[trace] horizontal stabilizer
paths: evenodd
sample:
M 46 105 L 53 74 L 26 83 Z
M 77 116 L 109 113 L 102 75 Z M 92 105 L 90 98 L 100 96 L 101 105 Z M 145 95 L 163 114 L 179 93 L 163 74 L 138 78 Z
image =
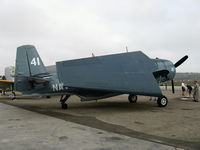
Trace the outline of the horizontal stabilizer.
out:
M 41 78 L 37 77 L 23 76 L 15 76 L 15 78 L 25 78 L 29 80 L 30 81 L 32 81 L 38 83 L 50 82 L 51 80 L 49 77 L 45 77 Z

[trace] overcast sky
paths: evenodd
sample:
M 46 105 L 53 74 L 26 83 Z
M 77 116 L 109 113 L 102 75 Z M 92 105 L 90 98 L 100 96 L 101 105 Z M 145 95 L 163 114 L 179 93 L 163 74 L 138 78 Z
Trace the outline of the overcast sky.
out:
M 189 55 L 189 59 L 181 66 L 176 70 L 179 72 L 200 72 L 200 0 L 1 0 L 0 5 L 0 74 L 4 73 L 4 67 L 15 65 L 16 48 L 19 46 L 29 44 L 35 45 L 45 65 L 53 65 L 56 61 L 73 59 L 85 57 L 90 57 L 93 53 L 97 56 L 109 54 L 125 52 L 126 45 L 130 51 L 136 51 L 140 50 L 152 58 L 161 58 L 170 60 L 175 62 L 185 55 Z

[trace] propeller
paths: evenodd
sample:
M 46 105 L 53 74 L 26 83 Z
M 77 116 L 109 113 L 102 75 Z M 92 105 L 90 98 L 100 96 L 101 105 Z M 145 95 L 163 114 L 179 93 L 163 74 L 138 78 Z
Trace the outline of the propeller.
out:
M 188 55 L 185 56 L 178 61 L 174 64 L 175 68 L 176 68 L 182 64 L 182 63 L 188 59 Z
M 188 59 L 188 55 L 186 55 L 183 57 L 173 65 L 175 66 L 173 67 L 177 68 L 179 66 Z M 172 79 L 171 81 L 172 89 L 172 93 L 175 93 L 174 85 L 174 81 Z
M 174 80 L 171 80 L 172 89 L 172 93 L 175 93 L 174 86 Z

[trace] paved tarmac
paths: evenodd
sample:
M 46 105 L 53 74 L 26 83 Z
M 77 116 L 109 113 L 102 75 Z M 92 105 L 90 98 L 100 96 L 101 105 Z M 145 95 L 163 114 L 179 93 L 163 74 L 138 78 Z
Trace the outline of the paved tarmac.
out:
M 19 108 L 5 104 L 0 103 L 0 150 L 13 150 L 11 149 L 19 150 L 36 150 L 40 149 L 57 150 L 65 150 L 63 149 L 72 150 L 123 150 L 121 149 L 131 150 L 135 149 L 140 150 L 149 149 L 170 150 L 174 150 L 174 147 L 156 143 L 134 138 L 105 131 L 66 121 L 45 115 L 34 112 L 29 111 Z
M 16 101 L 10 101 L 7 99 L 1 99 L 0 102 L 42 114 L 44 114 L 67 122 L 71 122 L 90 127 L 102 130 L 106 132 L 110 132 L 115 133 L 119 135 L 127 136 L 131 138 L 135 138 L 147 141 L 152 142 L 160 143 L 166 145 L 170 145 L 173 147 L 179 147 L 184 149 L 199 150 L 200 148 L 200 102 L 198 103 L 193 102 L 191 98 L 181 98 L 181 91 L 176 91 L 176 94 L 172 94 L 171 91 L 164 91 L 164 95 L 168 96 L 169 102 L 168 107 L 162 108 L 157 107 L 156 101 L 149 101 L 149 97 L 138 96 L 138 102 L 135 104 L 130 104 L 127 99 L 127 95 L 123 95 L 102 100 L 98 101 L 80 102 L 78 97 L 74 96 L 70 97 L 67 103 L 69 104 L 69 109 L 63 111 L 60 107 L 59 101 L 59 97 L 53 97 L 50 99 L 42 99 L 44 98 L 33 99 L 27 98 L 23 99 L 19 99 Z

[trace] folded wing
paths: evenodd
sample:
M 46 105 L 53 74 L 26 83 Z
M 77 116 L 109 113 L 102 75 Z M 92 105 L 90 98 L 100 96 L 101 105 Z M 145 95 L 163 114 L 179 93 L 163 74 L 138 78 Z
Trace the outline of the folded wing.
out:
M 134 52 L 118 54 L 96 57 L 87 58 L 74 60 L 57 62 L 56 64 L 59 81 L 63 83 L 65 87 L 69 87 L 85 89 L 122 93 L 142 95 L 151 95 L 158 96 L 162 95 L 161 91 L 154 77 L 153 73 L 156 69 L 154 62 L 150 58 L 140 51 Z

